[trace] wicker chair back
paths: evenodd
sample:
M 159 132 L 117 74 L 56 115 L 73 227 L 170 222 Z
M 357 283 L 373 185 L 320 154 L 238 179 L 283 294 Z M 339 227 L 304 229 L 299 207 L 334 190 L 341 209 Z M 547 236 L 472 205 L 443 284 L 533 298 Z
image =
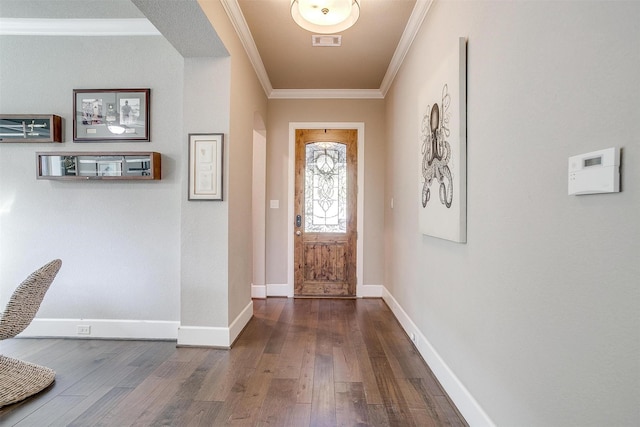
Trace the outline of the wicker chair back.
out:
M 59 258 L 48 263 L 37 270 L 27 277 L 17 288 L 12 295 L 8 303 L 4 312 L 0 313 L 0 340 L 2 340 L 14 337 L 25 329 L 31 322 L 35 316 L 46 293 L 54 279 L 60 269 L 62 262 Z

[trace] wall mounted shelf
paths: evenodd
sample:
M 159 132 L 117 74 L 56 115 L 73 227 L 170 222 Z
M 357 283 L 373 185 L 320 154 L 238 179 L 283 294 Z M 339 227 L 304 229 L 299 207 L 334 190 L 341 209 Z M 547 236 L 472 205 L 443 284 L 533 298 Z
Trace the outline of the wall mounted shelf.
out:
M 161 155 L 157 152 L 37 152 L 36 157 L 37 179 L 66 180 L 161 180 Z
M 0 116 L 0 142 L 4 143 L 15 142 L 24 143 L 47 142 L 62 142 L 62 117 L 55 115 L 32 115 L 4 114 Z

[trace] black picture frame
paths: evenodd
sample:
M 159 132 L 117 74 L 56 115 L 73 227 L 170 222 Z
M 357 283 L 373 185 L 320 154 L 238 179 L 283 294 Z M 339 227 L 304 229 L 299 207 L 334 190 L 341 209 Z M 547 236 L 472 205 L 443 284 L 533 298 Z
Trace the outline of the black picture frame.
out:
M 143 89 L 73 89 L 73 108 L 74 112 L 73 127 L 73 142 L 108 142 L 125 141 L 150 142 L 150 88 Z

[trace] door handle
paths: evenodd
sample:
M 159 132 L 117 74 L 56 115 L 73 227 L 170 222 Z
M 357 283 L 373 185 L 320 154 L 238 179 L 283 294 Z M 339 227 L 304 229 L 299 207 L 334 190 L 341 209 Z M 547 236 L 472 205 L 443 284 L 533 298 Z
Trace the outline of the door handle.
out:
M 300 236 L 302 234 L 300 230 L 297 230 L 295 234 L 297 235 L 295 236 Z

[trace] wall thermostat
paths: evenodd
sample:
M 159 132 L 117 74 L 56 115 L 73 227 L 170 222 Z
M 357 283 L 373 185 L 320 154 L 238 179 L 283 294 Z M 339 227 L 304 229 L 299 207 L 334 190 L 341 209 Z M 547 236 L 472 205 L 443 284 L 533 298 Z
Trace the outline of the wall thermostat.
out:
M 620 152 L 619 148 L 614 147 L 606 149 L 570 157 L 568 164 L 568 195 L 578 195 L 619 192 L 620 172 L 619 174 L 620 156 Z

